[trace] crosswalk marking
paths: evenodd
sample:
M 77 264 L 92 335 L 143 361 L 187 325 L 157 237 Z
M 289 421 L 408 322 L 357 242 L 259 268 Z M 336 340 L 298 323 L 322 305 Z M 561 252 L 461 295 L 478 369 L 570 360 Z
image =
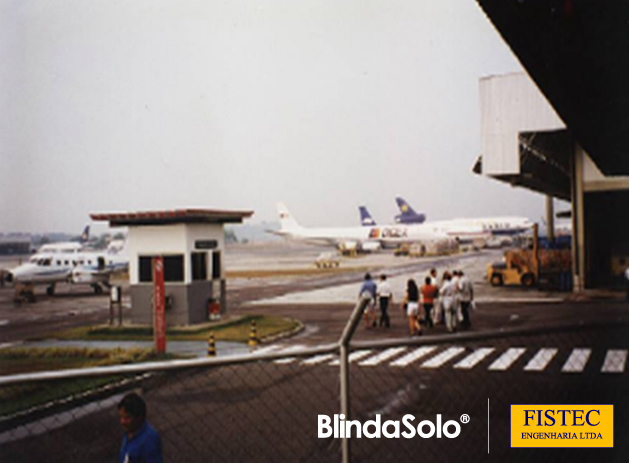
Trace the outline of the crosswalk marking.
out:
M 361 366 L 374 366 L 382 364 L 403 353 L 403 355 L 387 364 L 392 367 L 407 367 L 421 359 L 425 360 L 419 368 L 437 369 L 444 366 L 451 360 L 465 352 L 466 348 L 459 346 L 455 347 L 451 346 L 434 356 L 430 355 L 438 350 L 439 346 L 422 346 L 407 352 L 408 346 L 392 347 L 382 351 L 370 349 L 364 349 L 351 352 L 349 356 L 349 363 L 356 362 Z M 283 346 L 283 344 L 265 346 L 252 352 L 251 355 L 274 354 L 285 354 L 286 358 L 274 360 L 275 364 L 290 364 L 301 359 L 301 364 L 309 366 L 325 363 L 332 366 L 339 366 L 338 353 L 319 354 L 302 359 L 290 355 L 295 351 L 305 349 L 304 345 Z M 593 349 L 583 347 L 572 349 L 567 359 L 561 368 L 561 373 L 583 373 L 592 357 Z M 621 373 L 625 372 L 629 349 L 609 349 L 607 353 L 600 371 L 604 373 Z M 493 347 L 481 347 L 476 349 L 457 361 L 451 368 L 462 370 L 471 370 L 498 350 Z M 496 371 L 505 371 L 512 367 L 523 355 L 527 349 L 522 347 L 509 348 L 490 364 L 487 370 Z M 540 348 L 524 367 L 524 371 L 544 371 L 559 352 L 559 348 Z
M 404 347 L 398 347 L 396 348 L 390 348 L 370 358 L 359 363 L 359 365 L 364 366 L 373 366 L 377 365 L 407 349 Z
M 583 371 L 590 357 L 591 353 L 591 349 L 587 348 L 575 348 L 563 366 L 561 372 L 567 372 L 574 373 Z
M 463 369 L 471 369 L 489 355 L 496 349 L 494 348 L 479 348 L 471 354 L 466 357 L 453 366 L 454 368 Z
M 538 352 L 528 363 L 524 368 L 525 371 L 543 371 L 557 353 L 559 349 L 553 348 L 541 348 Z
M 389 366 L 402 367 L 406 366 L 427 355 L 436 349 L 436 346 L 423 346 L 392 362 Z
M 491 364 L 488 368 L 488 370 L 498 371 L 502 371 L 506 370 L 525 352 L 526 348 L 510 348 Z
M 303 345 L 296 345 L 283 349 L 276 353 L 288 354 L 305 348 L 305 346 Z M 296 357 L 289 357 L 280 359 L 274 361 L 274 363 L 279 364 L 288 364 L 294 362 L 296 359 Z
M 620 373 L 624 372 L 627 358 L 627 350 L 614 350 L 612 349 L 607 352 L 601 372 L 610 373 Z
M 349 362 L 351 363 L 355 361 L 357 361 L 371 354 L 372 350 L 358 350 L 360 351 L 355 351 L 349 354 Z M 337 359 L 329 363 L 329 365 L 333 365 L 333 366 L 341 364 L 339 363 L 341 362 Z
M 425 362 L 420 366 L 423 368 L 437 368 L 441 366 L 465 350 L 463 347 L 451 347 L 445 351 Z
M 307 359 L 302 362 L 303 365 L 314 365 L 320 363 L 322 363 L 336 356 L 334 355 L 336 354 L 323 354 L 312 357 Z

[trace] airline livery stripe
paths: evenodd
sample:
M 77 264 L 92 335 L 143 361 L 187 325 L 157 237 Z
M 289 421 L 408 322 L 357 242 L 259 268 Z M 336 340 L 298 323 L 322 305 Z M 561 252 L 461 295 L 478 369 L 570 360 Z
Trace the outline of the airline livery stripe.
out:
M 423 368 L 437 368 L 441 366 L 456 356 L 463 352 L 466 349 L 462 347 L 452 347 L 429 360 L 425 362 L 420 366 Z
M 496 349 L 493 348 L 480 348 L 454 365 L 454 368 L 463 369 L 470 369 L 479 363 L 489 355 Z
M 608 350 L 601 371 L 607 373 L 620 373 L 624 372 L 627 358 L 627 350 Z
M 561 372 L 582 372 L 584 369 L 590 357 L 591 353 L 591 349 L 584 348 L 580 349 L 575 348 L 563 366 Z
M 525 352 L 526 348 L 509 348 L 507 351 L 491 364 L 488 368 L 490 370 L 499 371 L 503 371 L 507 369 Z
M 334 357 L 336 355 L 332 354 L 321 354 L 305 360 L 301 363 L 304 365 L 313 365 L 324 362 Z
M 360 350 L 358 351 L 352 352 L 349 356 L 349 361 L 350 363 L 356 361 L 357 361 L 371 354 L 372 350 Z M 333 361 L 328 365 L 339 365 L 340 361 L 337 359 Z
M 406 366 L 427 355 L 436 349 L 436 346 L 423 346 L 396 360 L 389 365 L 392 366 L 401 367 Z
M 358 364 L 364 366 L 372 366 L 377 365 L 386 360 L 402 352 L 407 349 L 404 347 L 400 347 L 396 348 L 391 348 L 386 350 L 375 356 L 363 361 Z
M 524 368 L 525 371 L 540 371 L 544 370 L 557 353 L 559 349 L 553 348 L 544 348 L 539 350 L 537 354 L 532 358 Z

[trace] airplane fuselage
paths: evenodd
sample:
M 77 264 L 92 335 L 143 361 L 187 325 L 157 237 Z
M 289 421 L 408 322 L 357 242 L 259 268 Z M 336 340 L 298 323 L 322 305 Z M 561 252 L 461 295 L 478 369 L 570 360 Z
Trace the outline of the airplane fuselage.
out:
M 52 285 L 63 282 L 92 284 L 101 283 L 106 283 L 112 274 L 125 271 L 128 267 L 128 261 L 127 257 L 95 252 L 74 252 L 52 253 L 44 252 L 32 256 L 29 261 L 13 269 L 9 272 L 7 280 L 17 283 L 36 285 Z
M 280 230 L 278 234 L 290 238 L 314 244 L 340 245 L 349 242 L 361 243 L 378 242 L 384 247 L 393 247 L 403 243 L 412 243 L 422 241 L 446 240 L 450 238 L 444 233 L 434 230 L 430 227 L 422 225 L 391 225 L 388 226 L 333 228 L 296 228 L 288 230 Z

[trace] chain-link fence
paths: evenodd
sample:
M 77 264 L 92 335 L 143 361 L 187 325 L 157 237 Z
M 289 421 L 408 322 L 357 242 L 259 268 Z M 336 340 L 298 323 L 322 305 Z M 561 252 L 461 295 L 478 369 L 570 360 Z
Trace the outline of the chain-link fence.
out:
M 567 327 L 532 333 L 517 331 L 487 334 L 475 333 L 387 341 L 349 342 L 362 310 L 358 304 L 339 344 L 307 348 L 271 346 L 254 355 L 226 358 L 200 359 L 18 376 L 0 378 L 0 454 L 3 462 L 116 461 L 122 435 L 116 406 L 126 392 L 139 390 L 147 402 L 149 422 L 161 432 L 165 461 L 332 461 L 388 462 L 426 460 L 464 461 L 511 460 L 564 461 L 568 459 L 620 461 L 629 454 L 627 411 L 626 326 Z M 510 404 L 615 404 L 614 449 L 510 449 Z M 400 438 L 356 438 L 357 426 L 352 427 L 352 438 L 318 437 L 319 415 L 327 415 L 331 430 L 341 413 L 358 422 L 398 420 Z M 450 432 L 460 427 L 459 437 L 405 438 L 404 416 L 414 429 L 421 421 L 448 424 Z M 375 425 L 361 430 L 375 432 Z M 394 424 L 386 430 L 395 433 Z M 428 424 L 421 431 L 431 431 Z

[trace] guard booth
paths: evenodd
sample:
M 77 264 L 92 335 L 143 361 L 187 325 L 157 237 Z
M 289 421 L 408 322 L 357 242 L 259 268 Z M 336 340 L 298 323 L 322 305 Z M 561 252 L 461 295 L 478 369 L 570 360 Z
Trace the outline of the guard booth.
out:
M 131 322 L 137 324 L 152 324 L 153 310 L 153 284 L 152 259 L 158 256 L 163 256 L 166 304 L 166 322 L 167 326 L 196 324 L 207 321 L 210 315 L 227 311 L 224 263 L 224 224 L 241 222 L 252 215 L 253 211 L 234 211 L 194 209 L 182 210 L 117 213 L 102 213 L 90 214 L 94 221 L 109 221 L 110 227 L 128 227 L 129 274 L 131 301 Z

